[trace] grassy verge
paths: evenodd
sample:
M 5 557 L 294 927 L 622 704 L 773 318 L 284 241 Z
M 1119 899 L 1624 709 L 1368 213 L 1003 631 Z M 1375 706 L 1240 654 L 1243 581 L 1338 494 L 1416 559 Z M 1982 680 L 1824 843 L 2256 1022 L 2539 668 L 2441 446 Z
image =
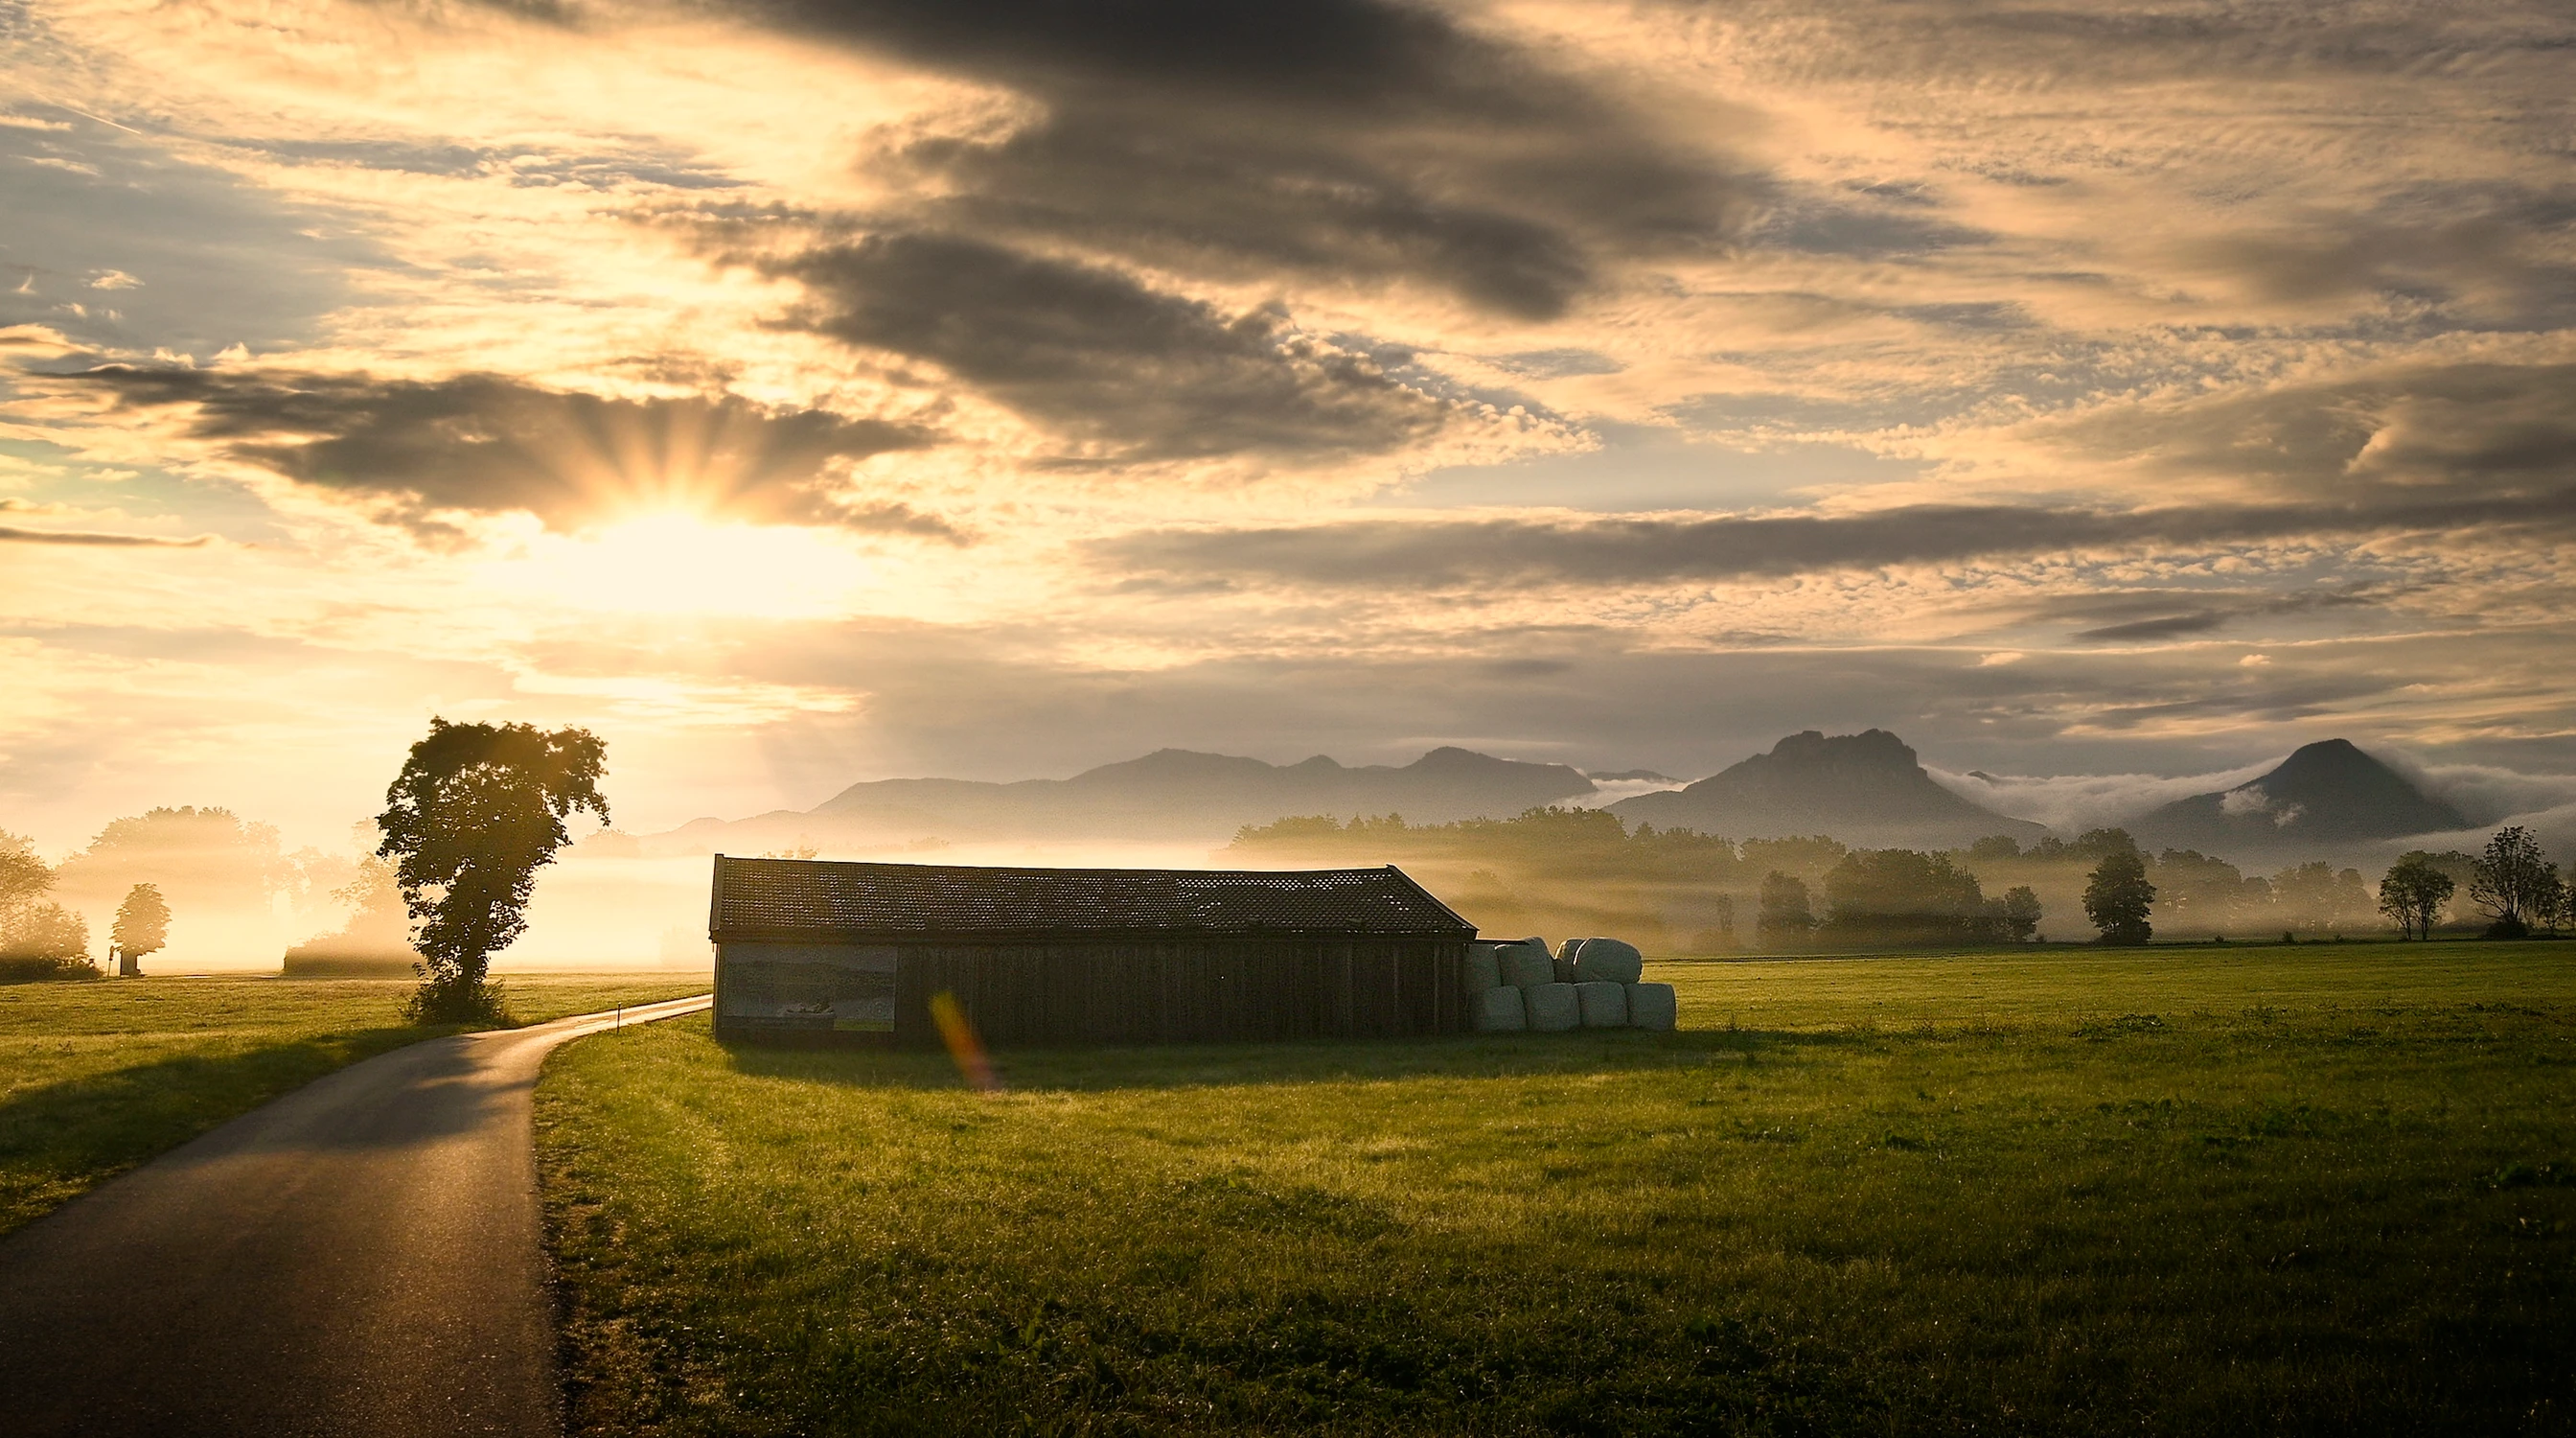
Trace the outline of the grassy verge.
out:
M 2576 1221 L 2576 949 L 2439 944 L 2402 950 L 2168 954 L 1674 966 L 1689 1030 L 1437 1042 L 1004 1055 L 1007 1095 L 965 1093 L 938 1058 L 726 1050 L 696 1018 L 560 1051 L 539 1088 L 539 1150 L 569 1314 L 570 1383 L 579 1431 L 647 1434 L 1404 1432 L 2544 1432 L 2570 1427 Z
M 408 981 L 247 978 L 151 978 L 94 983 L 0 986 L 0 1233 L 14 1228 L 125 1169 L 345 1064 L 445 1031 L 402 1025 L 398 1010 L 412 986 Z M 513 1009 L 530 1021 L 705 991 L 705 983 L 674 982 L 662 975 L 507 978 Z

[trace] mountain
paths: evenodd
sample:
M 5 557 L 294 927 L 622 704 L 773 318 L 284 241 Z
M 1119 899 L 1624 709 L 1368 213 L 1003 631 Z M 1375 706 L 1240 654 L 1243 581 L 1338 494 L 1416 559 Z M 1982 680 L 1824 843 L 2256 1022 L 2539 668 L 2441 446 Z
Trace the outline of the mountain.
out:
M 1829 737 L 1815 730 L 1784 737 L 1775 747 L 1677 791 L 1639 795 L 1608 807 L 1631 825 L 1646 821 L 1660 828 L 1684 827 L 1737 839 L 1827 834 L 1855 847 L 1950 848 L 1998 833 L 2029 842 L 2045 833 L 2044 826 L 1994 813 L 1938 785 L 1921 766 L 1915 752 L 1893 733 L 1875 729 L 1860 734 Z
M 2227 858 L 2321 857 L 2328 848 L 2466 828 L 2469 820 L 2450 805 L 2425 795 L 2403 776 L 2344 739 L 2333 739 L 2301 747 L 2269 773 L 2229 790 L 2192 796 L 2164 806 L 2126 825 L 2145 849 L 2191 848 Z
M 1322 754 L 1291 765 L 1169 748 L 1132 760 L 1103 765 L 1068 778 L 1001 783 L 931 778 L 856 783 L 811 811 L 779 811 L 732 823 L 705 818 L 646 843 L 655 852 L 775 846 L 799 841 L 883 844 L 928 840 L 1120 839 L 1224 842 L 1240 827 L 1295 815 L 1329 814 L 1340 818 L 1397 813 L 1416 823 L 1515 815 L 1529 808 L 1595 794 L 1597 786 L 1571 767 L 1506 760 L 1456 747 L 1441 747 L 1408 765 L 1347 767 Z

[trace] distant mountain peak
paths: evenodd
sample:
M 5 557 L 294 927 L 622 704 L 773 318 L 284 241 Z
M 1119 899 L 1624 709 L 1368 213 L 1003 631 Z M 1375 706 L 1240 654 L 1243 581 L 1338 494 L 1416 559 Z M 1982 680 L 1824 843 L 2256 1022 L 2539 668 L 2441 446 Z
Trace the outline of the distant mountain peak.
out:
M 1893 732 L 1874 728 L 1855 734 L 1830 736 L 1813 729 L 1784 737 L 1766 751 L 1677 791 L 1637 796 L 1609 807 L 1622 818 L 1742 838 L 1825 833 L 1859 845 L 1946 846 L 1997 834 L 2036 839 L 2045 827 L 1995 813 L 1939 785 L 1922 767 L 1916 752 Z
M 2278 847 L 2381 840 L 2466 827 L 2467 819 L 2449 804 L 2423 793 L 2401 774 L 2346 739 L 2336 738 L 2304 745 L 2267 773 L 2227 790 L 2192 796 L 2164 806 L 2131 823 L 2142 844 L 2258 856 Z

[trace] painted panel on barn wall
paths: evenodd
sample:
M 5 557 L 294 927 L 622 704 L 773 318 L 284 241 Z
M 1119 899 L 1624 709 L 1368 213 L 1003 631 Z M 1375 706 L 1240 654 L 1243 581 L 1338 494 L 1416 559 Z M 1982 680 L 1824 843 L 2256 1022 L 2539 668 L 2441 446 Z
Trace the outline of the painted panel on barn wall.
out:
M 892 1034 L 895 1028 L 897 951 L 894 947 L 730 941 L 722 945 L 724 977 L 719 998 L 719 1019 L 728 1027 L 769 1030 Z

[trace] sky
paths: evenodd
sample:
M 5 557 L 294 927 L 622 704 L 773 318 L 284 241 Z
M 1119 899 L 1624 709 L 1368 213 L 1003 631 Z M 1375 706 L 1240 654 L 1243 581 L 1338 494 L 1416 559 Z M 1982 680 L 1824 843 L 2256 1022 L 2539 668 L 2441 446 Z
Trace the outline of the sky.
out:
M 1892 728 L 1938 769 L 2026 780 L 2229 773 L 2326 736 L 2480 775 L 2575 773 L 2576 14 L 2542 4 L 1317 4 L 566 0 L 0 0 L 0 825 L 59 853 L 149 804 L 219 804 L 319 843 L 370 813 L 429 717 L 584 725 L 606 739 L 617 824 L 634 832 L 817 802 L 862 778 L 1055 776 L 1159 748 L 1400 763 L 1439 743 L 1596 769 L 1706 775 L 1799 729 Z

